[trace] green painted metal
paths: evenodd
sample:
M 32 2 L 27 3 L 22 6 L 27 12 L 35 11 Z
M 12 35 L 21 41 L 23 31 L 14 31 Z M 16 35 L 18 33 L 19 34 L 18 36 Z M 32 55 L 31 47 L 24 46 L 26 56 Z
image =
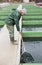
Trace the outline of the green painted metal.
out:
M 26 25 L 24 26 L 33 25 L 42 25 L 42 20 L 34 20 L 30 21 L 32 20 L 26 20 L 28 21 L 23 20 L 22 24 L 23 26 Z
M 27 13 L 23 16 L 42 16 L 42 13 Z
M 9 12 L 0 12 L 1 17 L 3 15 L 9 15 L 11 13 Z
M 26 13 L 27 15 L 32 14 L 42 14 L 42 12 L 30 12 L 30 11 Z
M 36 10 L 34 9 L 38 10 L 42 10 L 42 8 L 36 6 L 31 4 L 23 4 L 23 8 L 24 7 L 28 10 Z
M 42 37 L 42 32 L 38 32 L 32 31 L 34 32 L 28 31 L 24 31 L 26 32 L 22 32 L 22 36 L 25 37 Z
M 0 26 L 4 26 L 5 25 L 5 21 L 0 21 Z
M 29 5 L 31 4 L 27 5 L 23 5 L 23 8 L 24 6 L 27 10 L 27 12 L 25 16 L 23 16 L 23 20 L 22 25 L 25 26 L 30 26 L 33 25 L 31 26 L 36 25 L 42 25 L 42 14 L 41 16 L 42 12 L 42 8 L 34 6 L 35 5 Z M 26 31 L 22 32 L 23 37 L 42 37 L 42 32 L 29 31 Z
M 23 19 L 42 19 L 42 16 L 23 16 Z
M 24 7 L 27 9 L 32 9 L 30 10 L 34 9 L 38 10 L 36 9 L 42 9 L 42 8 L 35 6 L 31 4 L 23 4 L 23 8 Z
M 36 13 L 37 11 L 38 13 L 41 12 L 42 14 L 42 10 L 40 9 L 34 10 L 36 9 L 32 10 L 34 9 L 30 10 L 30 8 L 27 12 L 27 13 L 30 12 Z
M 8 17 L 6 16 L 0 16 L 0 19 L 6 19 Z
M 24 64 L 19 64 L 22 65 L 42 65 L 42 63 L 26 63 Z

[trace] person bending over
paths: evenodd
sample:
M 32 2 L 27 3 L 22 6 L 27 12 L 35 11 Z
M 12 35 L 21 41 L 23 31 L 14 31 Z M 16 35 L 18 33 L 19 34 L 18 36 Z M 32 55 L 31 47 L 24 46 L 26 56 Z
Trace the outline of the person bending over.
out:
M 11 42 L 14 42 L 12 43 L 16 42 L 14 39 L 14 25 L 16 25 L 16 27 L 20 34 L 19 22 L 19 21 L 21 17 L 22 16 L 26 14 L 26 9 L 24 8 L 25 9 L 20 9 L 18 5 L 18 8 L 14 10 L 13 8 L 13 10 L 10 14 L 10 16 L 9 14 L 6 20 L 6 24 L 7 28 L 9 31 L 10 38 Z

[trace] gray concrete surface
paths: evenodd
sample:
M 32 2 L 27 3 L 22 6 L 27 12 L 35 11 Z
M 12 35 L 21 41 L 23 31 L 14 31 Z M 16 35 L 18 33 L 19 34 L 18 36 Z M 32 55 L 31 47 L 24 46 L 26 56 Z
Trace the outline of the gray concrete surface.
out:
M 9 33 L 6 27 L 6 25 L 5 25 L 0 32 L 0 65 L 15 65 L 16 61 L 16 57 L 17 49 L 17 45 L 12 45 L 9 38 Z

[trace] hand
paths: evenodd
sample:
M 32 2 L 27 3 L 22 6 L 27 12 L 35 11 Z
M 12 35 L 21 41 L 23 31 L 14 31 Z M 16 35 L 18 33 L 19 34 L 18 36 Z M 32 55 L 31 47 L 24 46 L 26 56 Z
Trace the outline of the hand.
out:
M 20 31 L 19 33 L 21 37 L 22 40 L 22 35 Z

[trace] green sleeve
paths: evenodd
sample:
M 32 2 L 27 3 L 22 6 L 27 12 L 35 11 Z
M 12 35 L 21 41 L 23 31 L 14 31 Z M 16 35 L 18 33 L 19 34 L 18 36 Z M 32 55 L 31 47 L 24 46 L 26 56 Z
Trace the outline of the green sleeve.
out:
M 13 13 L 14 17 L 14 21 L 16 25 L 18 31 L 20 31 L 19 25 L 19 21 L 21 16 L 19 12 L 17 10 Z
M 16 27 L 18 31 L 20 31 L 19 24 L 19 20 L 18 19 L 14 19 L 15 21 Z

